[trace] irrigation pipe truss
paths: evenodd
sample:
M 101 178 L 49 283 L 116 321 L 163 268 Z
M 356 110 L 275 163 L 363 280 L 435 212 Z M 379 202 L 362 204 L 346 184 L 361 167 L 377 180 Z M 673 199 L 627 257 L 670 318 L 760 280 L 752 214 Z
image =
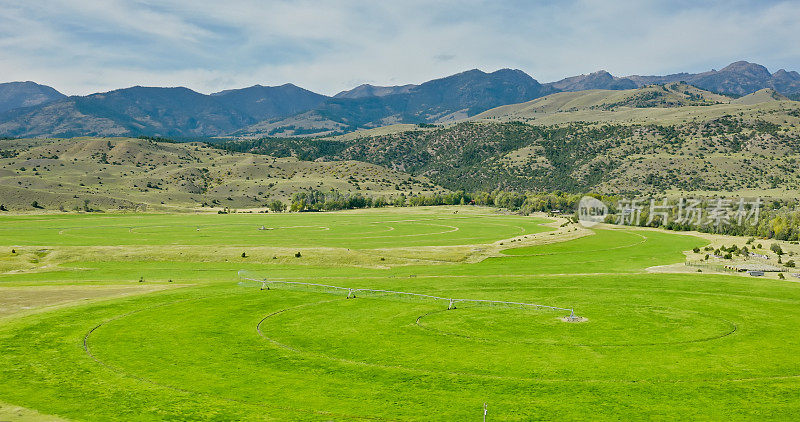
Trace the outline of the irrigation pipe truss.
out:
M 547 309 L 559 311 L 566 311 L 570 312 L 569 318 L 575 318 L 574 309 L 530 303 L 477 299 L 466 299 L 450 298 L 424 294 L 377 289 L 357 288 L 352 288 L 322 284 L 314 283 L 272 280 L 251 278 L 243 275 L 243 271 L 239 271 L 239 275 L 240 279 L 261 283 L 261 290 L 269 290 L 271 285 L 278 285 L 298 287 L 305 286 L 311 288 L 319 288 L 347 292 L 347 298 L 355 298 L 360 293 L 367 293 L 392 294 L 409 297 L 414 297 L 426 299 L 448 301 L 448 309 L 454 309 L 457 303 L 468 303 L 490 305 L 500 305 L 528 307 L 539 309 Z

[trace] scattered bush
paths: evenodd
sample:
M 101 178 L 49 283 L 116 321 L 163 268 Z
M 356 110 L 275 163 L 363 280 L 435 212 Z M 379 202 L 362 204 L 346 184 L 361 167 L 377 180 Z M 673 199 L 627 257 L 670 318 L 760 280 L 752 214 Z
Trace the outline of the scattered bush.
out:
M 780 245 L 776 243 L 774 243 L 770 246 L 770 250 L 774 252 L 779 256 L 784 254 L 784 253 Z
M 295 253 L 295 257 L 298 258 L 300 258 L 302 256 L 300 252 L 299 251 Z
M 243 258 L 247 258 L 246 252 L 242 252 L 241 257 Z
M 788 260 L 784 265 L 785 267 L 790 268 L 794 268 L 796 265 L 794 260 Z

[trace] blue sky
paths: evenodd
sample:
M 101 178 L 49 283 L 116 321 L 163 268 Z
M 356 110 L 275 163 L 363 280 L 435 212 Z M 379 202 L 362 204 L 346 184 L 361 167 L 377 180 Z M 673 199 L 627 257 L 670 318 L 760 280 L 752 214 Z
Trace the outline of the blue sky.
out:
M 524 70 L 542 83 L 602 69 L 617 75 L 695 72 L 722 67 L 737 59 L 761 63 L 774 72 L 780 68 L 800 71 L 800 1 L 619 1 L 615 0 L 515 1 L 442 0 L 354 1 L 165 0 L 161 1 L 83 0 L 0 0 L 0 81 L 32 80 L 52 86 L 67 94 L 84 94 L 135 85 L 162 86 L 184 86 L 206 93 L 256 84 L 277 85 L 289 82 L 329 95 L 362 83 L 385 84 L 417 83 L 474 68 L 490 71 L 505 67 Z

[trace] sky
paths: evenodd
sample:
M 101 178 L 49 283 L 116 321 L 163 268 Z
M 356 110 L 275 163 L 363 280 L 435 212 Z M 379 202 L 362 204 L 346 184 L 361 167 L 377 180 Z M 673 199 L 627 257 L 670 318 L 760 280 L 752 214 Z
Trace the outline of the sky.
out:
M 697 72 L 721 68 L 734 61 L 745 60 L 762 64 L 773 72 L 781 68 L 800 71 L 800 1 L 574 0 L 551 1 L 479 0 L 326 1 L 218 0 L 0 0 L 0 82 L 30 80 L 51 86 L 68 95 L 82 95 L 132 86 L 184 86 L 205 93 L 247 86 L 293 84 L 328 95 L 362 84 L 393 85 L 421 82 L 476 68 L 486 71 L 508 68 L 521 69 L 542 83 L 603 69 L 615 75 Z

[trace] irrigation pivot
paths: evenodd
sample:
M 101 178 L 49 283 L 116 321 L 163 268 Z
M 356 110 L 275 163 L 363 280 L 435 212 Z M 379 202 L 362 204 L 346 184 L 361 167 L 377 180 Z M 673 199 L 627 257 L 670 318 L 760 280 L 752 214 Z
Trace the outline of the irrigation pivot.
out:
M 488 307 L 510 307 L 531 308 L 541 310 L 566 311 L 570 313 L 562 319 L 568 322 L 577 322 L 586 320 L 575 315 L 574 309 L 533 303 L 480 299 L 465 299 L 439 296 L 417 293 L 378 289 L 344 287 L 318 283 L 311 283 L 281 280 L 270 280 L 266 278 L 249 275 L 247 271 L 241 270 L 237 274 L 242 281 L 239 285 L 247 285 L 246 281 L 261 286 L 260 290 L 280 289 L 315 292 L 342 295 L 347 299 L 354 299 L 358 297 L 378 297 L 386 299 L 413 300 L 429 301 L 447 303 L 447 310 L 456 309 L 458 304 Z

